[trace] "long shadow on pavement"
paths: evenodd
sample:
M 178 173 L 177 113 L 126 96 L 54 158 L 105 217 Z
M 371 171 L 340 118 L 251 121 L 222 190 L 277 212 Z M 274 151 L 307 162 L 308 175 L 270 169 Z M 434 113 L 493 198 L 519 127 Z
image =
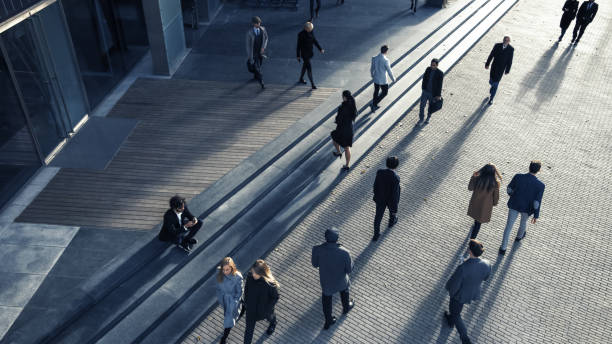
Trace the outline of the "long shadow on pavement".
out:
M 558 91 L 562 83 L 570 61 L 573 56 L 574 48 L 570 44 L 562 53 L 555 63 L 553 67 L 547 71 L 540 82 L 536 91 L 536 102 L 533 104 L 532 109 L 537 112 L 541 107 L 545 101 L 549 101 Z M 554 43 L 554 47 L 558 46 L 558 43 Z

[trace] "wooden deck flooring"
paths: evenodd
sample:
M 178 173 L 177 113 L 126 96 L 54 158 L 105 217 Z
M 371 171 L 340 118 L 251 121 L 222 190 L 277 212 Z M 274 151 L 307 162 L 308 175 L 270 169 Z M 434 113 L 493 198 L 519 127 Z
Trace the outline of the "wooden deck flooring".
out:
M 309 87 L 270 85 L 261 93 L 257 84 L 180 80 L 138 79 L 111 111 L 110 117 L 134 118 L 140 121 L 106 169 L 102 171 L 78 169 L 62 169 L 59 173 L 20 216 L 16 221 L 67 225 L 114 228 L 150 229 L 160 222 L 169 198 L 177 193 L 189 199 L 200 193 L 246 158 L 272 140 L 295 122 L 328 98 L 336 89 L 323 88 L 311 93 Z

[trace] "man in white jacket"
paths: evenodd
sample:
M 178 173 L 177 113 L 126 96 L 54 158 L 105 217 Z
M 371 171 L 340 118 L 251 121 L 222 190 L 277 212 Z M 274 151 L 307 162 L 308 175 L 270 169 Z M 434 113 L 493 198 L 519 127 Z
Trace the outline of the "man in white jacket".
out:
M 387 45 L 383 45 L 380 50 L 380 54 L 372 58 L 371 67 L 371 74 L 374 84 L 374 93 L 371 108 L 372 112 L 375 112 L 378 108 L 378 104 L 388 93 L 387 73 L 394 83 L 395 79 L 390 67 L 390 63 L 386 56 L 388 49 Z M 379 93 L 380 89 L 382 92 Z

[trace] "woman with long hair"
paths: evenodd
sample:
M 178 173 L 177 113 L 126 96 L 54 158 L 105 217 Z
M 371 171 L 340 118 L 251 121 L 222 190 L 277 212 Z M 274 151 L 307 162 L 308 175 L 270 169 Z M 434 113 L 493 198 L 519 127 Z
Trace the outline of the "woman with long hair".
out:
M 220 343 L 225 344 L 231 330 L 234 326 L 239 317 L 239 312 L 240 300 L 242 296 L 242 287 L 243 277 L 236 267 L 235 263 L 231 257 L 224 257 L 218 268 L 216 292 L 219 304 L 223 307 L 224 313 L 224 332 Z
M 500 174 L 493 164 L 487 164 L 474 173 L 469 181 L 468 190 L 473 192 L 471 197 L 467 214 L 474 219 L 474 223 L 471 229 L 470 239 L 476 239 L 482 223 L 487 223 L 490 221 L 493 207 L 497 205 L 499 200 L 499 190 L 502 179 Z
M 357 110 L 355 100 L 350 91 L 344 90 L 342 94 L 343 101 L 338 110 L 338 113 L 335 119 L 335 123 L 337 124 L 336 130 L 332 131 L 331 134 L 336 151 L 332 152 L 334 156 L 341 157 L 342 153 L 340 147 L 344 148 L 346 163 L 342 170 L 349 170 L 349 166 L 351 155 L 350 148 L 353 142 L 353 123 L 357 116 Z
M 279 285 L 273 276 L 267 263 L 263 260 L 259 259 L 253 264 L 247 277 L 245 288 L 244 296 L 246 311 L 246 326 L 244 340 L 244 344 L 250 344 L 252 340 L 255 325 L 257 321 L 266 319 L 269 323 L 267 334 L 272 335 L 277 324 L 277 320 L 274 309 L 279 297 L 278 289 Z

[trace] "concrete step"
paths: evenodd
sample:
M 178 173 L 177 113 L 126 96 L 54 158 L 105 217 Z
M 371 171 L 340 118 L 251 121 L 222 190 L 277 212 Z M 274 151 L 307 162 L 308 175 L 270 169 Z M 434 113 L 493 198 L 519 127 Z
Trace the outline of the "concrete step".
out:
M 324 103 L 316 110 L 319 116 L 309 116 L 294 126 L 275 141 L 277 152 L 271 156 L 263 149 L 191 202 L 189 207 L 204 218 L 203 229 L 198 237 L 201 243 L 191 255 L 185 256 L 183 252 L 158 242 L 153 238 L 149 243 L 135 243 L 134 248 L 110 264 L 92 280 L 72 291 L 73 297 L 62 314 L 41 314 L 41 323 L 21 324 L 7 334 L 8 342 L 48 342 L 74 343 L 95 342 L 123 343 L 140 341 L 166 343 L 176 341 L 214 307 L 214 267 L 225 255 L 233 255 L 244 266 L 266 253 L 322 197 L 342 178 L 337 161 L 330 154 L 329 132 L 334 128 L 333 119 L 337 102 Z M 441 68 L 450 68 L 516 1 L 489 0 L 470 2 L 448 18 L 427 36 L 393 63 L 394 69 L 402 71 L 379 112 L 367 115 L 367 105 L 363 106 L 356 127 L 356 146 L 353 150 L 354 163 L 358 161 L 392 125 L 402 118 L 408 108 L 414 105 L 420 93 L 419 80 L 431 57 L 442 57 Z M 358 104 L 366 104 L 370 97 L 367 83 L 356 92 Z

